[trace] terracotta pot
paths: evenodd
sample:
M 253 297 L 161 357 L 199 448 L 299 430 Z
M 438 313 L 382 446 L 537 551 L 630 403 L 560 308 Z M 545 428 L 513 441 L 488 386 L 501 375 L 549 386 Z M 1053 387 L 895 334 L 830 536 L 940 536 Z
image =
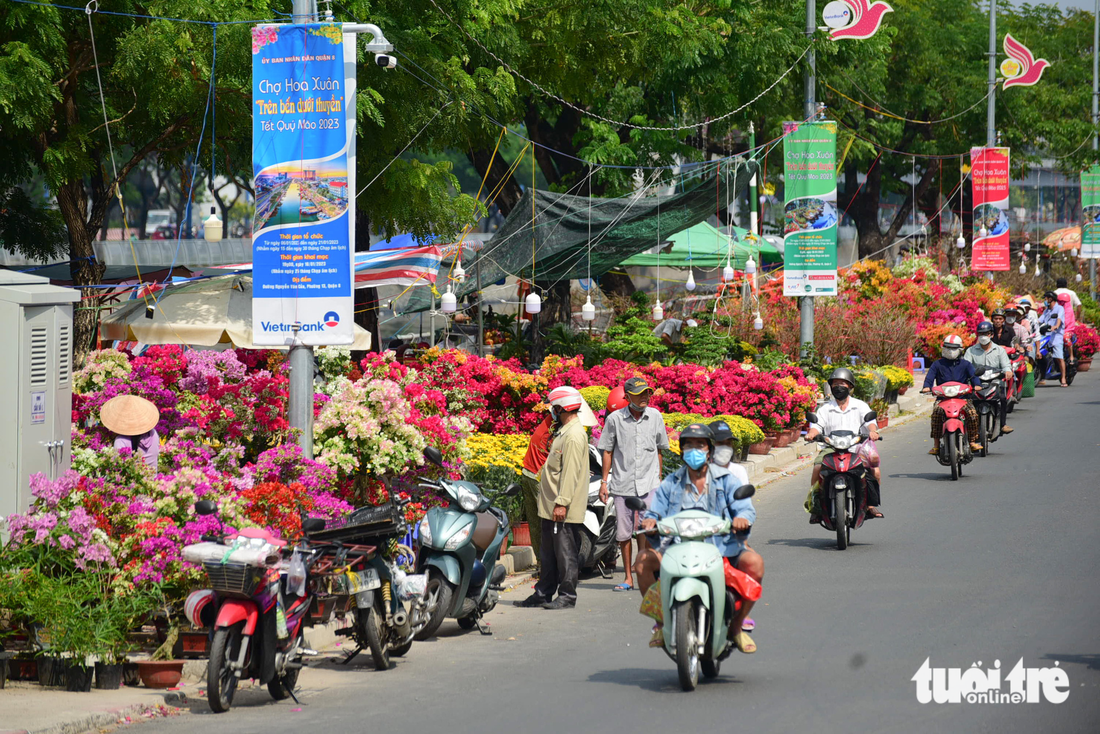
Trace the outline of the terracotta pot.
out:
M 749 445 L 749 453 L 757 455 L 765 455 L 769 453 L 774 444 L 775 437 L 765 436 L 764 441 Z
M 531 546 L 531 541 L 529 525 L 526 521 L 512 527 L 512 531 L 513 535 L 512 540 L 513 545 L 518 546 Z
M 172 660 L 168 661 L 141 661 L 137 662 L 139 676 L 143 685 L 148 688 L 161 689 L 174 687 L 178 684 L 181 678 L 184 661 L 180 660 Z
M 773 437 L 773 448 L 782 448 L 788 446 L 791 441 L 790 433 L 786 430 L 778 433 Z
M 1078 360 L 1077 365 L 1077 372 L 1084 372 L 1089 371 L 1091 365 L 1092 359 L 1091 357 L 1087 358 L 1082 358 Z
M 888 426 L 889 422 L 889 416 L 883 415 L 878 418 L 876 422 L 877 422 L 879 428 L 884 428 Z
M 909 386 L 905 386 L 898 389 L 898 395 L 900 396 L 905 395 L 907 391 L 909 388 Z

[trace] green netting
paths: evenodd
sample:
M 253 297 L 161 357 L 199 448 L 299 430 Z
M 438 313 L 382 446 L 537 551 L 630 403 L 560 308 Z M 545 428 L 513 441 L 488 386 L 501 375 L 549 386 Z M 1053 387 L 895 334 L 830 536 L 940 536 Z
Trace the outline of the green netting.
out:
M 474 257 L 464 260 L 463 265 L 470 277 L 464 284 L 454 286 L 459 299 L 477 289 L 473 276 L 480 260 L 482 285 L 487 285 L 510 275 L 530 280 L 533 258 L 535 276 L 540 283 L 589 277 L 598 278 L 631 257 L 716 214 L 716 205 L 734 199 L 736 192 L 744 190 L 757 168 L 755 160 L 740 163 L 732 175 L 711 173 L 680 193 L 646 196 L 652 189 L 645 189 L 625 197 L 600 199 L 543 191 L 534 191 L 535 220 L 532 227 L 532 191 L 527 190 L 497 232 Z M 416 289 L 404 311 L 413 312 L 430 308 L 428 289 Z M 442 291 L 446 282 L 442 270 L 437 285 Z M 591 263 L 589 270 L 589 230 L 592 234 Z
M 660 256 L 649 252 L 638 253 L 623 261 L 622 267 L 652 267 L 661 266 L 677 268 L 695 267 L 705 269 L 721 268 L 727 264 L 730 252 L 730 238 L 708 223 L 702 222 L 669 237 L 673 244 L 671 250 L 661 252 Z M 783 260 L 782 252 L 768 241 L 756 237 L 750 238 L 749 231 L 735 226 L 733 230 L 737 238 L 732 244 L 732 266 L 738 270 L 743 269 L 750 253 L 760 266 L 781 264 Z

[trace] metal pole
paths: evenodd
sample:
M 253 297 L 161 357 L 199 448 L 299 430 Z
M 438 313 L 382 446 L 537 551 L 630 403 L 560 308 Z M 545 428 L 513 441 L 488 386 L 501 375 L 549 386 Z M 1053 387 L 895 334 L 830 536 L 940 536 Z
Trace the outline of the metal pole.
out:
M 477 293 L 477 314 L 478 336 L 478 357 L 484 357 L 484 327 L 483 316 L 482 293 L 482 282 L 480 260 L 480 253 L 475 263 L 475 273 Z
M 314 7 L 312 0 L 292 0 L 292 22 L 296 24 L 310 23 L 314 21 L 313 11 Z
M 987 139 L 986 146 L 991 148 L 996 146 L 995 115 L 996 57 L 996 0 L 990 0 L 990 8 L 988 78 L 987 122 Z
M 759 218 L 758 211 L 759 201 L 757 173 L 754 172 L 750 180 L 750 232 L 754 235 L 759 235 Z M 755 130 L 754 125 L 750 120 L 749 131 L 749 145 L 750 151 L 755 151 L 756 145 Z M 757 162 L 757 170 L 760 166 Z M 1096 1 L 1100 4 L 1100 0 Z
M 298 443 L 305 458 L 313 459 L 313 391 L 314 369 L 313 350 L 311 346 L 303 344 L 299 336 L 301 325 L 296 322 L 292 327 L 293 341 L 289 351 L 290 371 L 288 405 L 288 421 L 291 428 L 299 431 Z
M 803 296 L 800 303 L 800 358 L 806 358 L 814 340 L 814 297 Z M 804 82 L 804 120 L 812 120 L 816 114 L 816 56 L 815 51 L 812 47 L 807 54 L 807 65 Z M 815 32 L 816 12 L 816 5 L 815 0 L 806 0 L 806 36 L 808 41 L 812 41 Z
M 1096 0 L 1094 13 L 1093 76 L 1092 119 L 1094 127 L 1100 124 L 1100 0 Z M 1096 252 L 1090 252 L 1089 265 L 1089 288 L 1090 298 L 1096 300 Z M 1100 150 L 1100 136 L 1094 131 L 1092 146 L 1094 153 Z

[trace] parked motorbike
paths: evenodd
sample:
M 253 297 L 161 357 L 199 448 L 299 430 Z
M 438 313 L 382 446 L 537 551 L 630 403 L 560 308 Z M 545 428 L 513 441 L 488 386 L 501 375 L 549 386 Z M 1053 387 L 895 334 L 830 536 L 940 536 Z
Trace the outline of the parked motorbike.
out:
M 313 592 L 309 571 L 322 553 L 305 543 L 292 545 L 265 530 L 244 529 L 224 537 L 204 536 L 201 543 L 186 546 L 183 550 L 184 560 L 203 564 L 211 589 L 191 593 L 184 608 L 189 620 L 195 627 L 209 627 L 211 631 L 207 677 L 208 702 L 213 713 L 223 713 L 231 707 L 237 686 L 242 677 L 253 678 L 266 685 L 272 697 L 277 700 L 293 697 L 304 654 L 312 653 L 303 647 L 303 630 L 307 623 Z M 197 515 L 213 515 L 218 511 L 216 505 L 207 499 L 195 504 Z M 309 530 L 322 528 L 325 520 L 310 518 L 303 521 L 303 528 Z
M 445 618 L 454 618 L 463 629 L 478 627 L 482 634 L 492 634 L 480 624 L 481 617 L 497 605 L 506 570 L 497 563 L 504 539 L 509 530 L 509 521 L 505 512 L 494 506 L 475 483 L 441 479 L 423 484 L 448 498 L 449 506 L 430 509 L 418 527 L 420 548 L 417 560 L 417 571 L 427 575 L 425 596 L 427 622 L 414 638 L 422 641 L 434 635 Z M 442 467 L 442 454 L 430 446 L 425 452 L 425 458 Z M 519 484 L 511 484 L 502 494 L 515 497 L 522 490 Z
M 979 417 L 979 430 L 978 441 L 983 447 L 980 453 L 983 457 L 987 456 L 989 444 L 996 441 L 1001 435 L 1002 422 L 1001 405 L 1006 399 L 1006 387 L 1002 374 L 983 367 L 976 367 L 975 371 L 983 384 L 974 391 L 972 398 Z
M 586 514 L 581 530 L 579 547 L 580 567 L 581 571 L 599 571 L 604 578 L 609 578 L 614 569 L 618 553 L 618 544 L 615 540 L 616 526 L 616 512 L 614 503 L 601 501 L 599 495 L 602 472 L 602 466 L 599 452 L 595 447 L 589 446 L 590 472 L 590 480 Z
M 1009 401 L 1007 409 L 1009 413 L 1013 412 L 1015 405 L 1019 403 L 1023 397 L 1022 390 L 1027 368 L 1028 360 L 1026 354 L 1023 349 L 1009 348 L 1006 351 L 1011 362 L 1013 374 L 1013 378 L 1010 382 L 1008 390 L 1008 397 Z
M 742 589 L 755 588 L 759 598 L 759 584 L 736 568 L 727 569 L 718 548 L 707 540 L 713 536 L 726 535 L 731 531 L 731 521 L 701 510 L 686 510 L 659 520 L 653 533 L 675 540 L 662 555 L 660 571 L 662 616 L 664 621 L 664 650 L 677 665 L 680 684 L 685 691 L 694 690 L 698 683 L 700 670 L 706 679 L 719 676 L 721 662 L 735 649 L 729 637 L 729 627 L 741 603 L 740 594 L 726 585 L 726 573 L 746 578 L 739 585 Z M 754 485 L 743 485 L 734 492 L 734 499 L 741 500 L 755 495 Z M 645 501 L 631 496 L 625 503 L 634 511 L 645 511 Z
M 868 505 L 868 484 L 875 482 L 872 467 L 867 464 L 858 451 L 865 437 L 850 431 L 835 431 L 828 435 L 821 434 L 815 439 L 834 449 L 834 453 L 824 457 L 821 467 L 820 480 L 820 489 L 817 495 L 822 527 L 836 532 L 838 550 L 844 550 L 849 546 L 851 529 L 861 527 L 865 519 Z M 876 420 L 877 412 L 871 411 L 864 416 L 864 424 Z M 816 423 L 818 417 L 812 412 L 807 415 L 809 422 Z
M 951 467 L 953 481 L 962 476 L 962 467 L 974 459 L 970 448 L 971 438 L 967 433 L 963 412 L 973 389 L 972 385 L 956 382 L 947 382 L 930 388 L 937 401 L 937 405 L 944 410 L 945 416 L 942 432 L 936 457 L 939 463 Z
M 1036 362 L 1037 380 L 1061 380 L 1061 373 L 1056 359 L 1054 359 L 1052 347 L 1055 335 L 1049 331 L 1049 325 L 1043 325 L 1040 329 L 1040 337 L 1037 347 L 1037 358 Z M 1072 384 L 1077 372 L 1076 360 L 1065 358 L 1066 372 L 1066 384 Z M 1076 345 L 1076 336 L 1070 335 L 1069 342 Z M 1067 353 L 1063 347 L 1063 354 Z

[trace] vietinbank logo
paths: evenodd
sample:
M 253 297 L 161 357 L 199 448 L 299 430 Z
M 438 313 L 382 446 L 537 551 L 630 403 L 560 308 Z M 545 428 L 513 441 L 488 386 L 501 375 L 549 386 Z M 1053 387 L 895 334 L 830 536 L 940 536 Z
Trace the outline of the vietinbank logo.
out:
M 334 328 L 339 325 L 340 319 L 338 313 L 331 311 L 326 313 L 324 317 L 324 325 L 330 328 Z
M 260 321 L 261 331 L 268 333 L 293 333 L 294 325 L 289 323 Z M 304 323 L 300 324 L 300 332 L 322 332 L 327 324 L 320 322 L 313 323 Z M 327 321 L 328 315 L 325 316 Z
M 1038 668 L 1024 668 L 1022 657 L 1007 675 L 1002 676 L 1000 659 L 995 661 L 992 668 L 982 669 L 981 661 L 972 664 L 971 668 L 932 668 L 928 657 L 911 679 L 916 683 L 916 694 L 919 704 L 936 703 L 1000 704 L 1039 703 L 1045 701 L 1056 704 L 1063 703 L 1069 696 L 1070 685 L 1068 675 L 1055 661 L 1054 667 Z M 1008 691 L 1004 690 L 1004 683 L 1008 683 Z

